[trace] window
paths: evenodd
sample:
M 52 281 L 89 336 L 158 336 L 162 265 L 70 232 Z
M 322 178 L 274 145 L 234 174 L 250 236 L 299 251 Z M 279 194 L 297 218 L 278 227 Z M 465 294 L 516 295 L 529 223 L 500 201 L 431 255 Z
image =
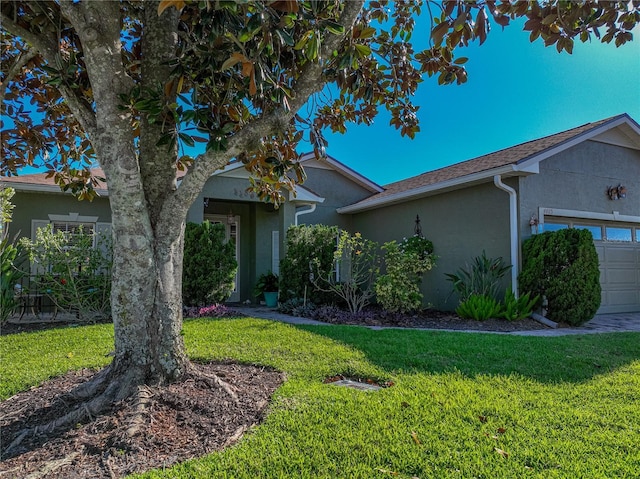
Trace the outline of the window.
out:
M 603 238 L 602 231 L 602 227 L 599 226 L 587 225 L 574 224 L 573 228 L 580 229 L 585 229 L 591 232 L 594 240 L 599 240 L 600 242 Z
M 63 231 L 72 234 L 78 234 L 81 228 L 84 233 L 92 233 L 95 225 L 92 223 L 83 223 L 61 222 L 52 222 L 53 228 L 54 233 L 59 231 Z
M 606 227 L 605 229 L 606 233 L 606 237 L 607 241 L 611 241 L 632 242 L 632 232 L 631 228 L 615 227 Z
M 70 240 L 73 245 L 77 243 L 73 239 L 81 232 L 86 235 L 89 234 L 93 234 L 95 230 L 95 223 L 68 222 L 52 221 L 52 227 L 54 233 L 63 232 L 70 234 Z M 95 236 L 92 241 L 94 242 L 93 246 L 95 246 Z
M 545 232 L 550 231 L 556 231 L 569 228 L 569 224 L 549 223 L 545 223 L 544 226 L 544 230 Z

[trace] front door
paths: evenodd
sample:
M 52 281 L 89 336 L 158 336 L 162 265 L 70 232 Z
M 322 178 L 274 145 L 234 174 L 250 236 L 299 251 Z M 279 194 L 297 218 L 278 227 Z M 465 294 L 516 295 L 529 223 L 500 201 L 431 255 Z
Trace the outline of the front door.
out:
M 235 247 L 235 256 L 238 266 L 235 277 L 233 291 L 228 301 L 231 302 L 240 302 L 240 287 L 239 283 L 240 275 L 240 240 L 239 236 L 240 224 L 240 217 L 237 215 L 232 217 L 224 215 L 205 214 L 204 219 L 209 221 L 214 224 L 221 224 L 225 227 L 226 235 L 226 240 L 232 243 Z

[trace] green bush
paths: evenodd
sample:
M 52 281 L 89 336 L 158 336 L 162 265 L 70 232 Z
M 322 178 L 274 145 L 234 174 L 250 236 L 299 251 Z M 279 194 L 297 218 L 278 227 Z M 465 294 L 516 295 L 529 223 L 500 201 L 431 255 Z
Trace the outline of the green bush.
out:
M 333 299 L 331 294 L 318 290 L 312 283 L 313 275 L 327 277 L 334 268 L 334 253 L 336 248 L 338 233 L 338 228 L 334 226 L 316 225 L 304 225 L 300 226 L 291 226 L 287 232 L 287 250 L 286 255 L 280 262 L 280 299 L 284 302 L 296 298 L 304 298 L 317 304 L 329 304 Z
M 185 230 L 183 276 L 183 300 L 186 306 L 203 306 L 215 303 L 221 303 L 227 300 L 233 292 L 235 276 L 237 269 L 237 262 L 235 258 L 235 243 L 226 240 L 225 226 L 218 224 L 213 224 L 208 221 L 201 223 L 188 223 Z
M 483 251 L 482 255 L 474 258 L 472 265 L 467 264 L 465 268 L 461 268 L 454 274 L 445 273 L 449 281 L 453 282 L 453 290 L 459 295 L 461 303 L 465 301 L 473 295 L 487 296 L 496 299 L 500 289 L 500 281 L 505 274 L 511 269 L 511 265 L 505 265 L 502 257 L 494 259 L 486 257 L 486 253 Z
M 530 299 L 530 293 L 525 294 L 516 299 L 511 289 L 507 289 L 503 303 L 503 311 L 500 316 L 509 321 L 520 320 L 529 317 L 532 313 L 535 306 L 539 300 L 539 296 Z
M 547 318 L 557 322 L 565 322 L 575 326 L 583 324 L 594 316 L 600 306 L 601 298 L 599 263 L 591 233 L 584 229 L 566 229 L 558 231 L 541 233 L 526 240 L 523 245 L 523 266 L 519 278 L 520 287 L 537 295 L 541 298 L 546 297 L 548 304 Z
M 75 232 L 53 231 L 53 227 L 50 223 L 46 228 L 37 229 L 35 242 L 23 237 L 19 242 L 29 254 L 29 260 L 39 266 L 35 279 L 39 289 L 47 294 L 59 309 L 76 315 L 80 321 L 88 321 L 106 319 L 110 317 L 111 272 L 112 258 L 111 237 L 85 230 L 81 227 Z
M 421 309 L 423 296 L 420 290 L 421 279 L 425 272 L 431 269 L 434 265 L 433 246 L 430 241 L 420 237 L 415 236 L 399 244 L 394 241 L 386 243 L 382 246 L 386 268 L 386 273 L 378 277 L 375 286 L 376 297 L 378 302 L 387 311 L 404 313 Z
M 259 297 L 263 296 L 264 292 L 279 292 L 279 276 L 270 271 L 267 272 L 260 275 L 254 288 L 254 296 Z
M 25 260 L 25 252 L 21 245 L 16 244 L 17 236 L 10 240 L 8 236 L 7 228 L 12 219 L 12 214 L 14 206 L 11 200 L 15 193 L 14 188 L 2 188 L 0 191 L 0 325 L 5 323 L 19 305 L 19 303 L 16 295 L 15 286 L 25 274 L 18 266 Z
M 498 318 L 502 313 L 502 306 L 495 298 L 486 295 L 472 294 L 471 296 L 461 303 L 456 310 L 456 313 L 461 317 L 465 319 L 473 319 L 481 321 L 492 318 Z
M 17 298 L 15 289 L 16 285 L 25 274 L 18 266 L 24 261 L 25 257 L 23 248 L 18 244 L 8 238 L 4 238 L 0 240 L 0 324 L 4 324 L 18 307 L 19 303 Z
M 318 290 L 332 293 L 338 298 L 345 302 L 350 312 L 354 313 L 360 311 L 369 304 L 374 294 L 374 285 L 379 272 L 379 258 L 378 251 L 379 245 L 373 241 L 366 239 L 358 232 L 351 235 L 343 230 L 340 235 L 334 257 L 339 273 L 339 277 L 332 271 L 324 275 L 314 275 L 313 284 Z

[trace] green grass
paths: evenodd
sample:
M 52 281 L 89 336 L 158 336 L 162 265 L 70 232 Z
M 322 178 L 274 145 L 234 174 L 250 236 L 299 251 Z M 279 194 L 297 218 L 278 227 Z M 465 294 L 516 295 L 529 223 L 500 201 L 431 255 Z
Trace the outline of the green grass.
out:
M 297 327 L 255 319 L 233 320 L 195 320 L 185 323 L 185 339 L 190 356 L 195 360 L 229 359 L 272 366 L 286 372 L 287 382 L 275 393 L 266 422 L 250 431 L 236 446 L 200 459 L 192 460 L 163 471 L 150 471 L 139 478 L 447 478 L 637 478 L 640 465 L 640 332 L 544 338 L 481 334 L 391 330 L 375 331 L 354 327 Z M 105 364 L 104 354 L 111 349 L 112 330 L 106 325 L 3 337 L 0 369 L 2 398 L 69 369 Z M 340 388 L 320 382 L 324 377 L 338 373 L 394 381 L 394 386 L 375 393 Z

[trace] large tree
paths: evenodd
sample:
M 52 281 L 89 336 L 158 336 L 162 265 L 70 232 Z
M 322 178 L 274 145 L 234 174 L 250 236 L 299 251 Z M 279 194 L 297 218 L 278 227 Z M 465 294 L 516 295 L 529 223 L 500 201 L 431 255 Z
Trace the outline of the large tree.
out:
M 3 1 L 1 5 L 2 39 L 2 175 L 16 174 L 21 167 L 33 163 L 47 167 L 60 185 L 90 199 L 95 181 L 87 167 L 96 161 L 103 168 L 109 188 L 114 242 L 112 308 L 115 331 L 115 354 L 112 364 L 83 389 L 87 403 L 50 426 L 69 424 L 98 413 L 114 400 L 136 394 L 142 384 L 166 384 L 192 373 L 182 340 L 181 291 L 183 238 L 186 213 L 211 174 L 236 158 L 253 174 L 252 186 L 265 200 L 281 201 L 281 191 L 304 179 L 295 148 L 303 138 L 311 142 L 319 158 L 324 152 L 323 129 L 344 132 L 348 122 L 370 123 L 382 107 L 391 113 L 391 123 L 403 135 L 414 136 L 419 129 L 412 96 L 425 75 L 436 76 L 441 84 L 466 82 L 465 57 L 456 57 L 457 48 L 475 40 L 483 44 L 492 24 L 506 26 L 512 18 L 526 17 L 525 30 L 549 46 L 571 53 L 575 39 L 586 41 L 594 38 L 620 45 L 632 39 L 630 30 L 640 21 L 639 2 L 558 1 L 501 3 L 488 0 L 438 2 L 339 0 L 273 0 L 241 2 L 219 0 L 107 1 L 68 0 Z M 410 43 L 417 14 L 429 16 L 429 45 L 420 51 Z M 199 142 L 203 152 L 192 158 L 184 153 Z

